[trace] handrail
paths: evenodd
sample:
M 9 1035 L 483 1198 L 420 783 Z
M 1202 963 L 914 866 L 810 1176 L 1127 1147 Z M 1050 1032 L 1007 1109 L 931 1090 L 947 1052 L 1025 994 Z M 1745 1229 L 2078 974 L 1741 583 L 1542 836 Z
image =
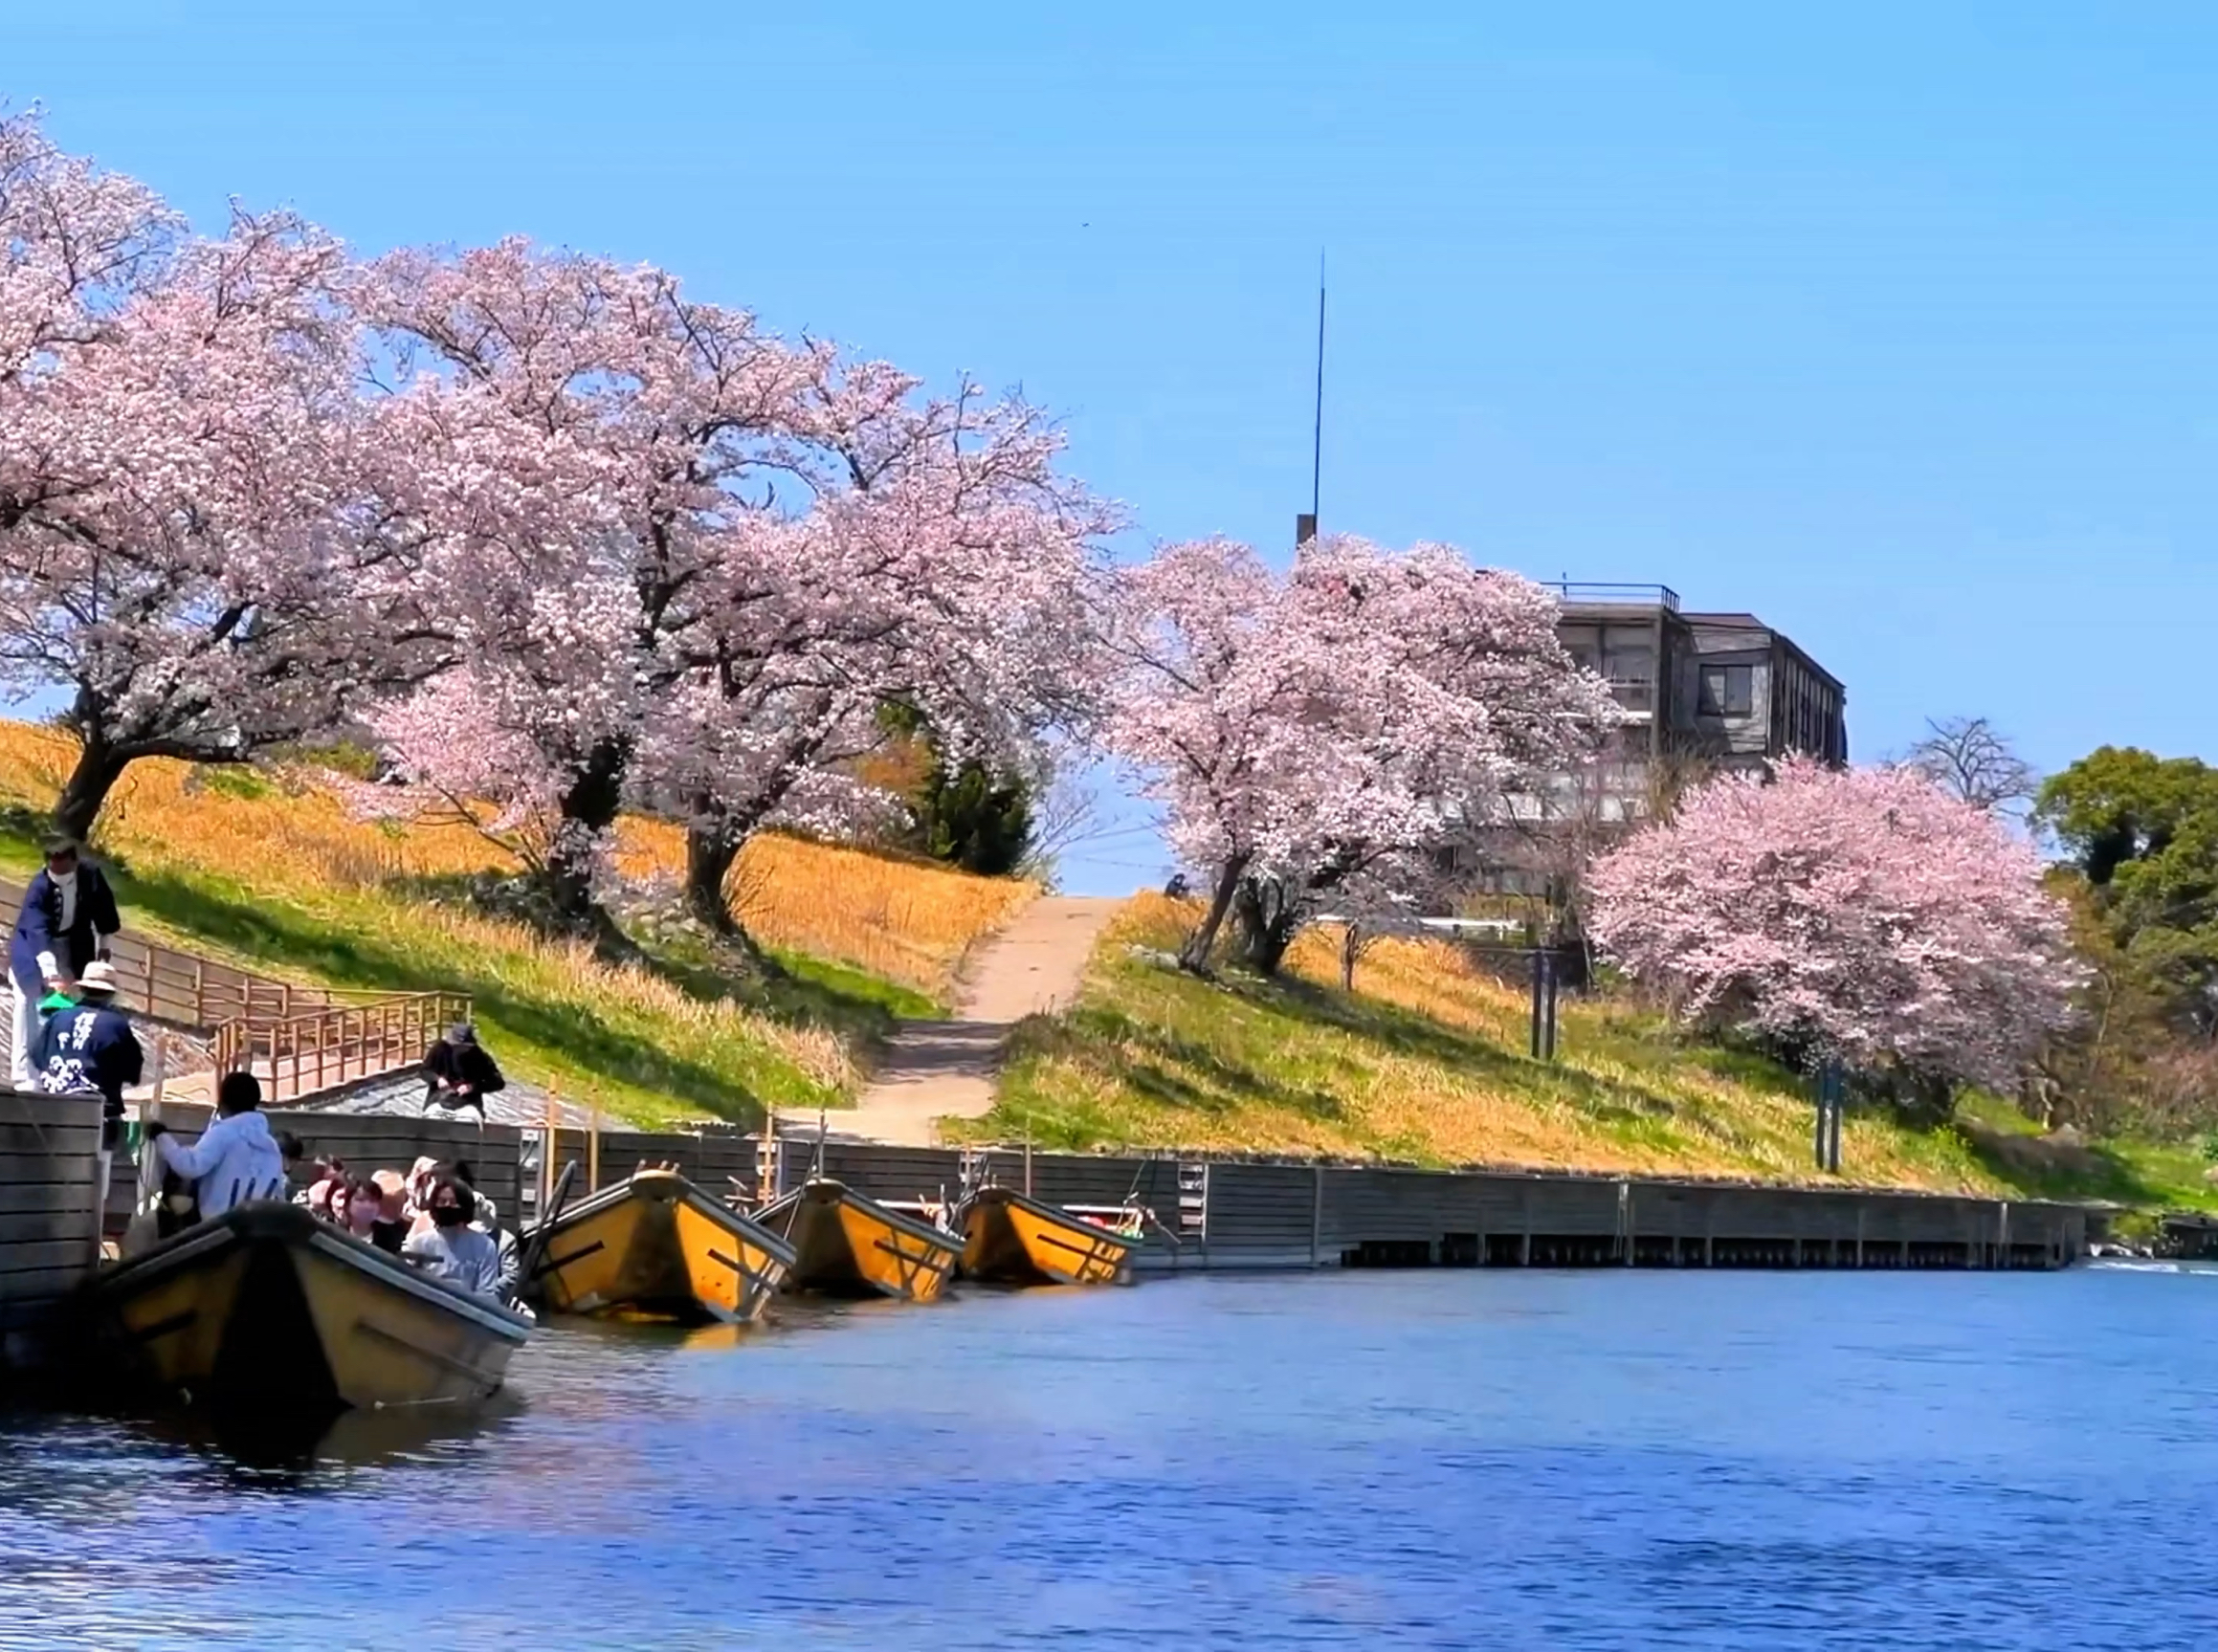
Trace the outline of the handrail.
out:
M 265 977 L 153 941 L 126 928 L 110 941 L 111 959 L 131 1006 L 141 1014 L 199 1032 L 211 1031 L 229 1022 L 283 1019 L 328 1005 L 334 997 L 328 991 Z M 0 905 L 19 910 L 28 887 L 11 880 L 0 879 Z
M 138 1015 L 211 1036 L 215 1072 L 250 1069 L 264 1079 L 269 1100 L 297 1100 L 351 1083 L 408 1070 L 418 1064 L 429 1046 L 448 1025 L 471 1019 L 470 995 L 437 990 L 407 992 L 305 986 L 266 977 L 154 941 L 126 929 L 110 940 L 110 954 L 126 1004 Z M 27 886 L 0 877 L 0 907 L 21 908 Z
M 312 1013 L 258 1024 L 235 1021 L 218 1029 L 214 1055 L 218 1071 L 250 1069 L 265 1080 L 265 1098 L 274 1103 L 299 1100 L 358 1082 L 411 1070 L 449 1025 L 469 1019 L 473 1001 L 465 994 L 434 991 L 389 995 L 367 1002 L 330 1006 Z

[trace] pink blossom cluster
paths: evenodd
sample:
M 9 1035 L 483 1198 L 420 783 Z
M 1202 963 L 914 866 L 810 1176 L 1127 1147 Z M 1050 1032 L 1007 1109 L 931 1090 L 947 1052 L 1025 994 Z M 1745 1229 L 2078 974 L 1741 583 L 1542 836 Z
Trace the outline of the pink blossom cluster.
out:
M 1269 878 L 1297 892 L 1339 886 L 1363 866 L 1412 868 L 1428 849 L 1505 813 L 1510 797 L 1581 759 L 1621 716 L 1603 681 L 1577 667 L 1557 640 L 1555 599 L 1518 575 L 1475 567 L 1451 547 L 1428 544 L 1398 554 L 1352 538 L 1328 539 L 1303 546 L 1288 573 L 1273 571 L 1250 547 L 1222 539 L 1164 546 L 1149 562 L 1118 571 L 1108 604 L 1102 739 L 1163 809 L 1173 849 L 1224 893 L 1241 879 Z
M 55 150 L 33 117 L 0 120 L 0 687 L 65 691 L 65 719 L 85 749 L 61 811 L 87 819 L 127 761 L 148 754 L 233 760 L 327 723 L 353 694 L 403 678 L 417 621 L 378 488 L 378 437 L 357 394 L 363 335 L 348 310 L 349 269 L 342 248 L 297 216 L 234 209 L 221 236 L 195 236 L 145 188 Z
M 1591 934 L 1627 974 L 1658 989 L 1687 1024 L 1761 1035 L 1859 1070 L 1998 1086 L 2012 1084 L 2046 1034 L 2065 1022 L 2079 972 L 2069 952 L 2065 911 L 2044 888 L 2038 855 L 1996 819 L 1906 768 L 1834 769 L 1793 758 L 1770 774 L 1722 777 L 1689 793 L 1672 818 L 1650 825 L 1590 869 Z
M 620 804 L 645 804 L 683 817 L 718 854 L 775 818 L 829 822 L 866 804 L 845 766 L 879 740 L 889 701 L 921 712 L 950 749 L 1013 766 L 1029 761 L 1045 733 L 1079 724 L 1089 702 L 1087 594 L 1111 510 L 1060 472 L 1061 435 L 1034 407 L 964 383 L 940 395 L 892 365 L 769 333 L 747 312 L 696 300 L 666 272 L 508 242 L 358 259 L 301 219 L 237 211 L 223 236 L 199 238 L 145 188 L 53 148 L 33 117 L 0 121 L 0 686 L 65 689 L 85 757 L 73 786 L 85 826 L 124 763 L 149 754 L 230 760 L 352 719 L 374 732 L 405 782 L 381 805 L 423 799 L 468 809 L 583 891 Z

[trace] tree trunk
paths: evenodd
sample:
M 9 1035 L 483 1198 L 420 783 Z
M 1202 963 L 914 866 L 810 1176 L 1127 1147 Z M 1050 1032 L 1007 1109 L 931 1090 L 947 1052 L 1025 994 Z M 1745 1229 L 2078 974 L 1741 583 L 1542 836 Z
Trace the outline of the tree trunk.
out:
M 1249 856 L 1242 854 L 1230 857 L 1221 868 L 1209 909 L 1202 923 L 1187 938 L 1179 955 L 1179 965 L 1193 974 L 1206 974 L 1210 954 L 1240 885 Z
M 726 893 L 726 881 L 747 836 L 725 828 L 689 826 L 686 835 L 685 904 L 690 914 L 721 940 L 738 951 L 747 968 L 759 975 L 775 974 L 777 966 L 734 914 Z
M 1341 983 L 1343 991 L 1352 994 L 1354 990 L 1356 967 L 1360 958 L 1364 940 L 1360 923 L 1352 920 L 1345 925 L 1341 950 Z
M 1288 899 L 1283 884 L 1275 879 L 1243 879 L 1236 893 L 1233 912 L 1240 928 L 1242 961 L 1265 977 L 1276 976 L 1298 927 L 1298 903 Z
M 101 809 L 131 760 L 96 730 L 82 733 L 79 756 L 58 797 L 53 814 L 55 830 L 81 843 L 89 841 Z
M 619 811 L 629 751 L 624 741 L 610 739 L 598 742 L 560 801 L 560 826 L 548 854 L 544 882 L 553 915 L 561 925 L 591 935 L 604 943 L 621 939 L 619 932 L 593 893 L 593 881 L 598 852 Z

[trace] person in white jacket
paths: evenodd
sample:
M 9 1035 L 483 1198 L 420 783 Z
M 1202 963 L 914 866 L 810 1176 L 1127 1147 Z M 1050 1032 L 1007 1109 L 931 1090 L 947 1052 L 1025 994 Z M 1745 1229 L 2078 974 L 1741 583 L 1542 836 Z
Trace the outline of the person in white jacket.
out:
M 284 1164 L 277 1141 L 259 1107 L 261 1096 L 258 1081 L 251 1072 L 232 1072 L 222 1079 L 217 1097 L 217 1116 L 193 1145 L 184 1146 L 157 1121 L 146 1128 L 167 1169 L 195 1181 L 201 1219 L 217 1218 L 236 1205 L 257 1200 L 283 1200 L 287 1197 Z

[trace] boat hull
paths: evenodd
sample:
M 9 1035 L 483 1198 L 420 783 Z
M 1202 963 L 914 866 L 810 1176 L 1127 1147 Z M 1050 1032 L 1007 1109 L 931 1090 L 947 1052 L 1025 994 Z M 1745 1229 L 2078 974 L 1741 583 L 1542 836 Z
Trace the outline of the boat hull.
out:
M 529 1288 L 536 1298 L 557 1311 L 743 1324 L 759 1318 L 795 1261 L 792 1246 L 756 1222 L 718 1204 L 676 1171 L 649 1170 L 591 1196 L 561 1215 L 548 1230 Z
M 985 1282 L 1022 1285 L 1118 1284 L 1129 1279 L 1129 1256 L 1137 1241 L 1012 1189 L 989 1187 L 974 1193 L 964 1211 L 965 1239 L 961 1264 L 963 1276 Z
M 934 1302 L 943 1292 L 959 1258 L 962 1241 L 944 1230 L 879 1204 L 834 1180 L 813 1179 L 757 1213 L 757 1221 L 787 1240 L 797 1257 L 786 1281 L 789 1289 L 851 1296 L 884 1296 L 919 1302 Z
M 140 1390 L 154 1390 L 211 1407 L 295 1413 L 353 1407 L 461 1406 L 480 1401 L 500 1389 L 510 1358 L 525 1338 L 530 1321 L 512 1311 L 421 1275 L 410 1266 L 317 1220 L 301 1207 L 275 1202 L 249 1204 L 187 1230 L 91 1281 L 84 1301 L 93 1322 L 98 1375 Z

